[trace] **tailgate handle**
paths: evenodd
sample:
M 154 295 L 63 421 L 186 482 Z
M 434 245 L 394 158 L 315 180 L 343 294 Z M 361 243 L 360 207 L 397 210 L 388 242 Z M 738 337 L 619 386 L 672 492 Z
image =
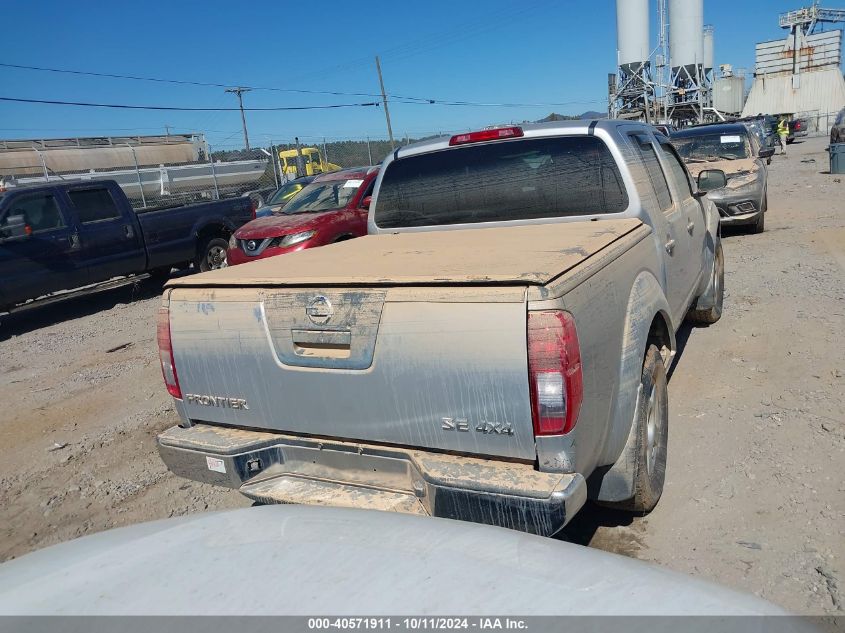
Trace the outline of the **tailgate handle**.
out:
M 319 357 L 340 359 L 349 358 L 351 354 L 351 331 L 300 330 L 294 329 L 291 333 L 295 353 L 300 356 Z

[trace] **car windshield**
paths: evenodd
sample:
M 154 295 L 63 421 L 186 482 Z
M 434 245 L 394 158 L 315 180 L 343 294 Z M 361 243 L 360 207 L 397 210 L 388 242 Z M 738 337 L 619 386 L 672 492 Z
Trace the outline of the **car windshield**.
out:
M 362 183 L 363 179 L 346 179 L 317 182 L 311 183 L 303 188 L 283 209 L 284 214 L 319 212 L 345 207 L 352 199 Z
M 564 137 L 531 139 L 474 145 L 399 159 L 389 164 L 383 174 L 373 218 L 379 227 L 389 228 L 536 219 L 621 212 L 628 207 L 628 197 L 616 162 L 604 142 L 594 136 Z
M 742 133 L 711 133 L 698 136 L 688 136 L 672 139 L 681 157 L 686 161 L 709 161 L 743 159 L 751 157 L 747 136 Z
M 272 205 L 284 203 L 303 188 L 303 183 L 289 183 L 279 189 L 278 189 L 268 201 L 268 204 Z

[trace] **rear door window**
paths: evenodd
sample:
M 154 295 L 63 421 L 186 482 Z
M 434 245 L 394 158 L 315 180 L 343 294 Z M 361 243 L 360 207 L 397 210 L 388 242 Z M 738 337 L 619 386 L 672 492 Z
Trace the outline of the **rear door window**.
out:
M 669 169 L 669 176 L 673 184 L 676 191 L 680 196 L 680 200 L 686 200 L 692 196 L 692 187 L 687 172 L 676 155 L 671 145 L 667 143 L 662 143 L 661 147 L 663 154 L 663 158 Z
M 628 196 L 617 164 L 605 143 L 593 135 L 547 138 L 535 138 L 471 145 L 398 159 L 388 165 L 382 178 L 374 213 L 374 222 L 381 228 L 415 227 L 620 213 L 628 207 Z
M 11 216 L 23 216 L 26 224 L 34 234 L 65 227 L 65 222 L 56 200 L 52 194 L 36 194 L 16 197 L 10 204 L 8 212 L 0 225 L 6 225 Z
M 94 222 L 116 219 L 121 217 L 121 213 L 107 188 L 101 187 L 97 188 L 75 189 L 68 191 L 68 195 L 77 212 L 80 222 L 84 224 Z
M 631 134 L 629 138 L 643 160 L 647 172 L 661 210 L 665 212 L 672 210 L 672 201 L 665 176 L 659 163 L 655 149 L 648 136 L 644 134 Z

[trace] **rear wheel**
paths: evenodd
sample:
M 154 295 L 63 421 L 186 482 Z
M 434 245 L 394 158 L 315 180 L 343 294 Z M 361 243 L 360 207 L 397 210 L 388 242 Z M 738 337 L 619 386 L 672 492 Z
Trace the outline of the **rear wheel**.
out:
M 719 244 L 716 249 L 712 274 L 713 275 L 712 282 L 714 290 L 714 303 L 712 307 L 705 309 L 700 309 L 694 308 L 689 311 L 688 318 L 691 322 L 701 324 L 711 324 L 716 322 L 720 319 L 722 312 L 724 296 L 724 258 L 721 244 Z
M 649 512 L 655 507 L 661 497 L 664 485 L 667 455 L 668 433 L 668 399 L 667 378 L 663 359 L 656 345 L 652 344 L 647 349 L 642 370 L 640 389 L 635 420 L 637 431 L 637 444 L 634 480 L 634 497 L 615 506 L 637 512 Z
M 216 237 L 207 240 L 199 250 L 197 259 L 195 263 L 196 268 L 203 272 L 227 267 L 227 257 L 228 243 L 224 238 Z

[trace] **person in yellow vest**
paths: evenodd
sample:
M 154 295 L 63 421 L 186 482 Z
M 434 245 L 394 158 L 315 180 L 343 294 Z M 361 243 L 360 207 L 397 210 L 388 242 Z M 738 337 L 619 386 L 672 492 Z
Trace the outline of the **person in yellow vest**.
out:
M 777 133 L 779 138 L 781 149 L 781 154 L 784 155 L 786 154 L 786 150 L 787 140 L 789 133 L 789 125 L 788 121 L 786 117 L 781 117 L 777 127 Z

